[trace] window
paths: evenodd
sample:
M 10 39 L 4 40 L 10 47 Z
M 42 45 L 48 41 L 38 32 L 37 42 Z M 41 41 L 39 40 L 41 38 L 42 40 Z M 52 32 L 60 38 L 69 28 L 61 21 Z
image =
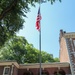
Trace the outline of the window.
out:
M 4 67 L 3 75 L 9 75 L 10 69 L 10 67 Z
M 75 40 L 73 40 L 74 46 L 75 48 Z
M 42 73 L 41 75 L 49 75 L 49 72 L 45 70 L 42 70 L 41 74 Z M 37 74 L 40 75 L 40 72 Z

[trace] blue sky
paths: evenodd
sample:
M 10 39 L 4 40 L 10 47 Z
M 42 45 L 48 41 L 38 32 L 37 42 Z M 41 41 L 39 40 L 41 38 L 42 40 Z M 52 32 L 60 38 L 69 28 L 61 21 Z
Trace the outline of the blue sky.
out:
M 48 53 L 53 54 L 54 57 L 59 57 L 59 49 L 60 51 L 59 42 L 59 35 L 60 29 L 62 29 L 67 32 L 75 32 L 75 0 L 62 0 L 62 2 L 61 3 L 57 1 L 52 5 L 51 6 L 50 2 L 45 3 L 41 4 L 41 14 L 42 18 L 41 23 L 41 48 L 42 50 L 47 52 Z M 35 26 L 37 14 L 39 6 L 40 5 L 36 4 L 36 7 L 34 7 L 30 6 L 30 11 L 31 12 L 27 13 L 27 17 L 29 18 L 25 18 L 24 28 L 17 33 L 17 35 L 22 36 L 24 36 L 27 40 L 29 43 L 33 44 L 35 48 L 39 49 L 39 32 L 37 31 Z

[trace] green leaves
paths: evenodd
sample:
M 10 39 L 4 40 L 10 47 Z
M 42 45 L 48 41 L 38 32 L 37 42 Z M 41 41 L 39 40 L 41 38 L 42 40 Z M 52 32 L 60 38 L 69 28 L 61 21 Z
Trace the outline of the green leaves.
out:
M 25 20 L 24 21 L 23 17 L 28 17 L 26 15 L 30 10 L 29 5 L 35 6 L 36 1 L 38 4 L 38 0 L 0 0 L 0 34 L 1 32 L 0 37 L 0 48 L 3 44 L 4 45 L 5 42 L 9 39 L 18 31 L 23 28 L 23 24 Z M 47 0 L 45 1 L 50 1 L 52 5 L 56 0 Z M 60 0 L 59 0 L 60 2 L 62 1 Z
M 27 44 L 26 46 L 27 54 L 25 56 L 25 63 L 35 63 L 39 62 L 38 57 L 39 50 L 38 52 L 38 50 L 34 48 L 32 44 Z
M 23 62 L 26 52 L 26 47 L 25 49 L 26 44 L 28 44 L 27 40 L 23 37 L 19 37 L 14 35 L 14 37 L 10 39 L 10 40 L 5 43 L 5 45 L 1 50 L 1 56 L 2 54 L 1 60 L 15 60 L 19 63 L 24 63 L 24 60 Z
M 27 63 L 39 63 L 39 62 L 40 56 L 39 58 L 40 54 L 39 56 L 40 52 L 38 49 L 34 48 L 34 46 L 33 45 L 28 43 L 26 39 L 23 37 L 14 35 L 14 37 L 13 37 L 4 44 L 4 47 L 1 48 L 0 55 L 0 60 L 15 60 L 19 63 L 24 63 L 22 64 Z M 45 63 L 58 61 L 58 58 L 54 59 L 49 53 L 42 51 L 41 53 L 42 59 L 42 63 Z
M 29 5 L 35 6 L 36 1 L 38 4 L 38 0 L 0 0 L 0 48 L 2 49 L 1 52 L 1 59 L 6 60 L 17 60 L 18 63 L 34 63 L 39 62 L 39 50 L 36 49 L 32 46 L 34 45 L 29 44 L 25 38 L 23 37 L 14 36 L 16 33 L 17 32 L 21 29 L 23 28 L 23 23 L 26 21 L 22 18 L 24 17 L 28 17 L 26 15 L 30 10 Z M 58 61 L 58 59 L 54 59 L 50 56 L 51 55 L 47 53 L 42 51 L 42 62 L 51 62 Z M 47 0 L 45 1 L 50 1 L 52 5 L 56 0 Z M 61 3 L 61 0 L 57 0 L 60 1 Z M 1 48 L 2 46 L 3 48 Z M 4 47 L 3 46 L 4 44 Z
M 2 46 L 5 42 L 7 40 L 12 36 L 18 31 L 23 28 L 23 25 L 24 21 L 22 17 L 22 16 L 26 17 L 25 12 L 26 14 L 29 10 L 28 3 L 23 0 L 18 0 L 20 1 L 14 0 L 8 0 L 10 1 L 6 0 L 8 1 L 2 0 L 0 0 L 0 30 L 1 28 L 0 33 L 3 33 L 1 34 L 0 35 L 0 43 L 1 41 L 0 46 Z
M 55 4 L 56 0 L 47 0 L 51 2 L 52 5 L 54 2 Z M 60 3 L 61 1 L 62 0 L 58 0 Z

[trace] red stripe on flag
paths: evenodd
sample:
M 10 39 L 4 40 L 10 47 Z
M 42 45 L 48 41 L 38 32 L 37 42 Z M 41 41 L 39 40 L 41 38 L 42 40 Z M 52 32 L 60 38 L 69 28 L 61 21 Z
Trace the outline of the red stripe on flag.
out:
M 36 21 L 36 29 L 39 30 L 40 30 L 40 24 L 41 16 L 40 11 L 40 7 L 39 7 L 37 16 Z

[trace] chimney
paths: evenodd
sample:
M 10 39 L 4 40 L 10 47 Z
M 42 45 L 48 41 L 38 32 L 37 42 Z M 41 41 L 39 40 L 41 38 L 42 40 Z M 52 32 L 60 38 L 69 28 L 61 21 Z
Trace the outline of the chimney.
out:
M 59 39 L 59 43 L 61 41 L 61 37 L 67 32 L 65 30 L 64 32 L 61 28 L 60 32 L 59 36 L 60 34 Z

